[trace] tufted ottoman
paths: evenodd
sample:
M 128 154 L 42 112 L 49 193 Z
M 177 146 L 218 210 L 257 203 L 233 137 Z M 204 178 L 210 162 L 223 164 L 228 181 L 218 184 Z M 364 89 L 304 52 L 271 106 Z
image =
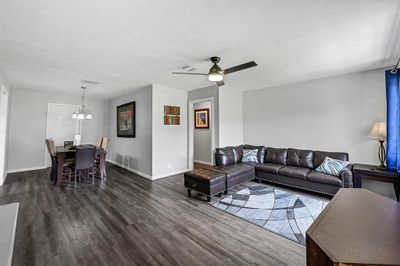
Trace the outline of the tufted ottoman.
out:
M 222 173 L 207 169 L 195 169 L 195 170 L 184 173 L 184 184 L 187 189 L 188 195 L 189 197 L 192 190 L 196 191 L 207 196 L 207 201 L 209 202 L 211 201 L 211 197 L 217 194 L 221 195 L 226 189 L 226 175 Z

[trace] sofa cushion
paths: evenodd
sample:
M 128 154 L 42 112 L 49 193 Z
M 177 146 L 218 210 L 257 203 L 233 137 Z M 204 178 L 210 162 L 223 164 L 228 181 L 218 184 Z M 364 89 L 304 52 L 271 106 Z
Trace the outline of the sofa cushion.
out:
M 284 165 L 286 165 L 287 157 L 287 149 L 281 148 L 274 148 L 268 147 L 266 150 L 265 162 L 268 163 L 274 163 Z
M 235 162 L 235 158 L 234 154 L 233 149 L 232 147 L 227 147 L 223 148 L 216 148 L 215 156 L 216 164 L 216 165 L 220 166 L 221 165 L 225 165 L 234 164 Z
M 253 172 L 255 168 L 250 165 L 247 165 L 243 163 L 238 163 L 236 164 L 227 165 L 221 166 L 217 166 L 212 169 L 215 171 L 220 172 L 226 174 L 226 175 L 228 178 L 232 176 L 250 172 Z
M 287 165 L 293 166 L 304 167 L 308 168 L 313 169 L 313 159 L 314 155 L 312 150 L 305 150 L 295 149 L 289 148 L 287 151 Z
M 315 170 L 319 172 L 329 174 L 329 175 L 340 176 L 340 173 L 346 168 L 349 163 L 350 162 L 339 160 L 333 159 L 329 157 L 326 157 L 322 164 L 318 166 Z
M 258 149 L 250 150 L 244 149 L 243 152 L 243 154 L 241 162 L 246 163 L 257 163 L 258 161 L 257 155 L 258 151 Z
M 245 149 L 250 150 L 257 149 L 258 151 L 257 155 L 258 161 L 259 163 L 263 163 L 264 161 L 265 156 L 266 148 L 265 146 L 257 146 L 246 144 L 242 147 Z
M 322 164 L 322 163 L 325 159 L 327 157 L 344 161 L 349 161 L 349 157 L 348 153 L 340 152 L 334 152 L 318 151 L 314 151 L 314 164 L 313 162 L 314 168 L 315 168 Z
M 271 173 L 275 174 L 279 174 L 279 172 L 278 172 L 280 168 L 284 167 L 283 165 L 279 164 L 267 163 L 263 163 L 265 164 L 260 164 L 256 166 L 256 170 L 258 171 Z
M 238 145 L 240 146 L 236 146 L 232 147 L 233 150 L 235 163 L 237 163 L 241 162 L 241 161 L 243 154 L 243 145 Z
M 290 166 L 285 166 L 283 167 L 278 170 L 279 174 L 284 175 L 290 177 L 302 179 L 306 179 L 307 175 L 311 170 L 307 168 L 302 167 Z
M 326 174 L 313 170 L 307 175 L 307 180 L 314 182 L 332 185 L 336 186 L 343 187 L 343 184 L 340 178 L 338 177 Z

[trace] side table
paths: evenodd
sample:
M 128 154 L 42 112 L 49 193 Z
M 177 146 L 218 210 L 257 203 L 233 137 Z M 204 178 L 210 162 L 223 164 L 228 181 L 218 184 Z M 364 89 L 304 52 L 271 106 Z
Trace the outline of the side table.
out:
M 397 201 L 399 201 L 400 187 L 400 176 L 397 172 L 392 172 L 386 169 L 379 168 L 373 165 L 359 164 L 355 163 L 353 169 L 353 186 L 356 188 L 362 188 L 362 181 L 365 179 L 372 180 L 389 183 L 393 184 Z

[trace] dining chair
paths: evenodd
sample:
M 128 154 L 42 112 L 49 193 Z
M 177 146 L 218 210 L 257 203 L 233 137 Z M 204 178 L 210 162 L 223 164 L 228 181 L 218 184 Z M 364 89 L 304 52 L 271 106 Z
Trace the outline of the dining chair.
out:
M 45 139 L 46 146 L 50 156 L 51 160 L 51 165 L 50 180 L 54 182 L 56 170 L 56 164 L 55 151 L 53 151 L 51 146 L 50 141 L 52 139 Z
M 50 138 L 45 140 L 46 146 L 50 155 L 51 159 L 51 168 L 50 179 L 51 181 L 55 181 L 57 170 L 56 145 L 53 139 Z M 64 159 L 63 166 L 63 178 L 66 174 L 70 175 L 70 167 L 75 163 L 75 159 L 73 158 L 66 158 L 68 159 Z
M 76 150 L 75 159 L 75 163 L 73 167 L 74 173 L 74 177 L 75 187 L 76 189 L 77 185 L 78 174 L 83 173 L 86 181 L 87 176 L 91 173 L 92 177 L 92 182 L 94 185 L 94 177 L 95 171 L 94 167 L 95 153 L 96 148 L 95 147 L 91 147 L 85 146 L 87 147 L 77 147 Z
M 97 149 L 98 148 L 101 148 L 102 141 L 102 137 L 98 137 L 96 144 Z
M 108 144 L 109 140 L 109 138 L 107 137 L 103 137 L 101 143 L 101 148 L 106 151 L 107 149 Z

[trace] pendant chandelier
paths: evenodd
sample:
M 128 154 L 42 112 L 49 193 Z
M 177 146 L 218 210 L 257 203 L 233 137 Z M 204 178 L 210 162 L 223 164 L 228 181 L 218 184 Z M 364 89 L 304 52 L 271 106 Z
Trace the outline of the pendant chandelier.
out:
M 91 119 L 93 118 L 92 113 L 88 110 L 86 109 L 85 102 L 85 89 L 88 87 L 81 87 L 83 91 L 81 99 L 82 100 L 82 104 L 79 108 L 79 112 L 78 113 L 74 112 L 72 116 L 73 119 L 83 120 L 84 119 Z

